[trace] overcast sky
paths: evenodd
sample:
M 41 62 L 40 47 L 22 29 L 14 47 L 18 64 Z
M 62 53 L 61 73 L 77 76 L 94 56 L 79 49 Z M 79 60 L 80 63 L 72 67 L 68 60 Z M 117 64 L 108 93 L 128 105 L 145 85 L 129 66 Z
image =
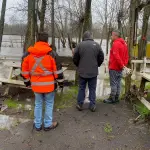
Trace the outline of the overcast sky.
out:
M 14 9 L 13 11 L 12 7 L 16 7 L 17 3 L 23 1 L 21 0 L 7 0 L 7 6 L 5 7 L 7 7 L 6 11 L 6 15 L 5 22 L 8 23 L 10 19 L 10 16 L 11 18 L 14 13 Z M 2 1 L 2 0 L 0 0 L 0 9 L 1 11 Z
M 7 0 L 7 6 L 5 19 L 5 23 L 9 23 L 13 24 L 13 20 L 14 22 L 15 24 L 15 21 L 14 21 L 15 19 L 17 23 L 18 21 L 22 23 L 25 23 L 27 19 L 25 15 L 22 13 L 15 11 L 15 9 L 13 7 L 19 6 L 18 5 L 19 2 L 20 4 L 25 0 Z M 98 7 L 102 8 L 102 6 L 101 5 L 99 6 L 96 5 L 99 4 L 104 4 L 99 2 L 103 2 L 105 0 L 93 0 L 92 3 L 92 9 L 93 7 L 92 12 L 93 22 L 95 23 L 97 22 L 98 24 L 99 20 L 99 16 L 98 18 L 97 15 L 95 12 L 95 8 Z M 0 0 L 0 9 L 1 11 L 2 0 Z M 108 0 L 111 1 L 113 0 Z

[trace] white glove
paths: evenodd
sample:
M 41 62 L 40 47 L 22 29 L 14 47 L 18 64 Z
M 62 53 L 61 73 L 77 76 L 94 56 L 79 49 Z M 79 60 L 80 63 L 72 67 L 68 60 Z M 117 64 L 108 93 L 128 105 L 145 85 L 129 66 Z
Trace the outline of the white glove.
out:
M 122 75 L 123 73 L 123 77 L 126 77 L 131 74 L 131 69 L 126 67 L 124 67 L 123 70 Z

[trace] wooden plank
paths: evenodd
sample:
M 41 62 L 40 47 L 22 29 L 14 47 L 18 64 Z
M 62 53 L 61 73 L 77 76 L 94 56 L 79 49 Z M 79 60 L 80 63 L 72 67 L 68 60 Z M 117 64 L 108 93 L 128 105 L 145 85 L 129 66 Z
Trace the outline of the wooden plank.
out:
M 13 67 L 10 67 L 10 70 L 8 78 L 9 79 L 13 78 L 12 77 L 13 71 Z
M 131 63 L 143 63 L 145 61 L 141 60 L 131 60 Z
M 10 79 L 0 78 L 0 82 L 5 83 L 11 84 L 24 86 L 24 82 L 23 81 L 15 80 Z
M 9 62 L 4 62 L 3 65 L 6 66 L 10 67 L 21 68 L 21 63 L 20 62 L 8 61 Z
M 145 107 L 148 107 L 146 108 L 150 110 L 150 103 L 143 97 L 141 98 L 137 98 L 141 101 L 142 105 L 143 103 Z
M 144 73 L 142 73 L 142 78 L 146 79 L 146 80 L 150 81 L 150 74 Z
M 131 60 L 131 63 L 144 63 L 144 61 L 145 60 Z M 146 60 L 145 62 L 148 63 L 150 63 L 150 60 Z

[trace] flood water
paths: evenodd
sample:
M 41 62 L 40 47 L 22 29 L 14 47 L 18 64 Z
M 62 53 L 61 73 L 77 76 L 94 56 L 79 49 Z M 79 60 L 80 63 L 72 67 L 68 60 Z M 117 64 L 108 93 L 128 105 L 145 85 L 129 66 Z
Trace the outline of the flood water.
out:
M 23 54 L 23 49 L 21 43 L 18 42 L 22 40 L 20 39 L 23 37 L 19 36 L 5 35 L 3 37 L 3 41 L 0 54 L 2 56 L 9 56 L 11 60 L 13 58 L 14 58 L 19 60 Z M 105 67 L 107 66 L 101 65 L 103 66 L 99 68 L 99 74 L 97 83 L 97 87 L 96 94 L 98 98 L 102 98 L 101 97 L 109 94 L 110 90 L 108 83 L 107 85 L 104 79 L 107 78 L 108 78 L 108 74 L 105 74 Z M 59 56 L 67 56 L 65 57 L 71 56 L 72 58 L 72 51 L 67 47 L 69 47 L 68 42 L 66 44 L 67 48 L 63 48 L 60 42 L 60 49 L 58 49 L 59 45 L 58 44 L 58 39 L 55 40 L 56 44 L 57 50 Z M 75 80 L 75 70 L 67 70 L 64 72 L 65 78 L 66 80 L 73 81 Z M 5 66 L 1 64 L 0 67 L 1 72 L 0 73 L 0 77 L 5 78 L 7 78 L 9 73 L 10 68 Z M 105 55 L 106 45 L 106 40 L 103 40 L 102 47 Z M 100 43 L 100 39 L 95 39 L 96 42 Z M 51 43 L 51 38 L 49 38 L 49 43 Z M 88 96 L 88 90 L 86 95 Z M 74 40 L 75 42 L 75 39 Z
M 15 126 L 20 123 L 24 123 L 30 121 L 29 119 L 24 119 L 11 117 L 6 115 L 1 115 L 0 113 L 0 130 L 5 129 L 9 129 L 14 126 Z
M 23 54 L 23 46 L 22 48 L 23 43 L 21 43 L 22 36 L 21 38 L 21 36 L 9 35 L 5 35 L 4 34 L 3 39 L 0 55 L 13 56 L 21 57 Z M 68 41 L 66 38 L 67 43 L 66 41 L 66 48 L 63 48 L 61 43 L 60 41 L 60 45 L 58 40 L 56 37 L 55 42 L 55 43 L 57 50 L 58 54 L 61 56 L 72 56 L 72 52 L 69 48 Z M 102 51 L 103 49 L 104 54 L 106 54 L 106 40 L 103 40 L 102 47 Z M 100 43 L 100 39 L 96 39 L 94 40 L 98 43 Z M 51 38 L 49 38 L 49 43 L 51 43 Z M 75 41 L 76 41 L 76 39 L 72 39 Z

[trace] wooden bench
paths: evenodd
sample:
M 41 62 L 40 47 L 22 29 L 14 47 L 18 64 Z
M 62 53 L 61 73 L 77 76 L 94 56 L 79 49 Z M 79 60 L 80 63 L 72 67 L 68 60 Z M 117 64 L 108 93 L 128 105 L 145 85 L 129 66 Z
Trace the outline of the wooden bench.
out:
M 144 95 L 144 91 L 146 82 L 150 82 L 150 74 L 144 73 L 143 72 L 140 86 L 140 93 L 143 93 Z M 143 97 L 139 96 L 138 98 L 141 102 L 142 103 L 150 110 L 150 103 Z
M 3 65 L 9 67 L 10 67 L 8 78 L 0 78 L 0 83 L 3 84 L 9 84 L 21 87 L 22 88 L 26 88 L 23 81 L 19 80 L 12 79 L 14 78 L 12 76 L 15 69 L 21 69 L 21 63 L 20 62 L 8 61 L 9 62 L 4 62 Z M 67 70 L 67 67 L 63 67 L 63 69 L 62 67 L 63 71 Z M 17 74 L 17 76 L 21 75 L 19 74 L 21 73 Z
M 131 61 L 132 67 L 133 68 L 131 68 L 133 72 L 137 72 L 136 71 L 137 64 L 142 64 L 143 66 L 142 70 L 141 71 L 142 73 L 146 73 L 147 71 L 146 67 L 147 69 L 147 64 L 150 64 L 150 59 L 149 61 L 146 57 L 142 60 L 133 60 Z
M 4 62 L 3 65 L 9 67 L 10 68 L 8 76 L 8 78 L 0 78 L 1 85 L 2 84 L 9 84 L 21 87 L 22 88 L 26 88 L 23 81 L 19 80 L 17 80 L 13 79 L 12 74 L 13 76 L 13 71 L 16 69 L 20 69 L 21 67 L 21 63 L 20 62 L 16 62 L 8 61 L 9 62 Z

